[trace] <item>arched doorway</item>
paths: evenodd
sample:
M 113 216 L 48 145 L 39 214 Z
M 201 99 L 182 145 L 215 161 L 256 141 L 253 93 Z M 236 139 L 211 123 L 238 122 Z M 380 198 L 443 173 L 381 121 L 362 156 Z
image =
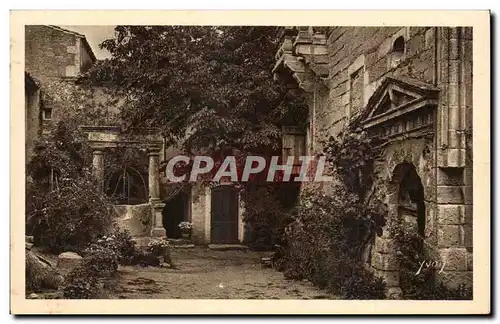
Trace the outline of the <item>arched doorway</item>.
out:
M 425 223 L 426 225 L 425 212 L 424 193 L 421 180 L 416 171 L 415 167 L 411 164 L 403 164 L 399 166 L 402 168 L 402 177 L 399 184 L 398 203 L 398 215 L 400 220 L 402 221 L 406 228 L 416 231 L 423 240 L 425 233 Z
M 211 194 L 211 242 L 217 244 L 225 244 L 238 243 L 238 227 L 239 223 L 238 219 L 239 211 L 238 205 L 239 199 L 237 190 L 233 186 L 227 185 L 222 185 L 212 189 Z
M 189 195 L 181 191 L 172 198 L 165 202 L 165 205 L 162 211 L 162 223 L 165 230 L 168 238 L 177 239 L 181 238 L 182 234 L 178 225 L 182 222 L 189 220 Z
M 393 171 L 387 187 L 388 222 L 382 236 L 375 238 L 375 249 L 372 255 L 372 266 L 376 271 L 377 274 L 385 279 L 387 287 L 387 294 L 390 299 L 400 299 L 403 293 L 402 288 L 404 289 L 402 283 L 406 280 L 401 276 L 404 272 L 400 270 L 407 266 L 400 263 L 399 258 L 396 254 L 398 248 L 389 228 L 395 229 L 395 225 L 401 225 L 405 232 L 418 234 L 419 239 L 418 244 L 412 244 L 412 247 L 418 255 L 424 247 L 424 238 L 426 221 L 426 217 L 424 197 L 424 187 L 415 167 L 412 163 L 404 162 L 397 165 Z

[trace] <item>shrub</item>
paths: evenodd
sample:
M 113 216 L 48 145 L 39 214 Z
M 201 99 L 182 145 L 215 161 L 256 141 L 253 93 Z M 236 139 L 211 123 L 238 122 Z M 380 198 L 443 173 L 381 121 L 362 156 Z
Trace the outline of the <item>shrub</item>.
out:
M 50 248 L 55 253 L 80 250 L 108 230 L 112 220 L 112 213 L 108 207 L 111 202 L 102 192 L 101 184 L 96 183 L 89 169 L 89 148 L 82 139 L 83 135 L 71 123 L 60 122 L 50 134 L 39 143 L 38 149 L 35 155 L 28 165 L 27 170 L 30 180 L 27 192 L 27 222 L 37 245 L 44 245 Z
M 112 213 L 108 207 L 109 202 L 100 192 L 99 188 L 89 176 L 74 179 L 60 185 L 59 189 L 42 194 L 44 202 L 40 207 L 34 210 L 30 216 L 30 221 L 33 228 L 33 234 L 36 244 L 47 246 L 55 253 L 67 251 L 76 251 L 81 249 L 91 242 L 95 241 L 98 236 L 107 232 L 112 224 Z
M 468 300 L 472 299 L 472 289 L 464 285 L 460 285 L 456 288 L 449 287 L 439 279 L 438 275 L 440 270 L 433 266 L 433 261 L 440 260 L 433 246 L 425 244 L 424 239 L 416 232 L 400 224 L 395 224 L 391 226 L 391 230 L 397 249 L 397 253 L 400 264 L 400 286 L 403 292 L 403 299 L 422 300 Z M 422 268 L 417 276 L 416 275 L 423 261 L 430 265 Z
M 281 260 L 275 260 L 274 264 L 284 271 L 285 277 L 297 279 L 307 279 L 319 287 L 326 289 L 347 299 L 380 299 L 385 297 L 385 284 L 381 278 L 375 278 L 364 259 L 365 250 L 376 235 L 380 235 L 385 224 L 386 209 L 379 193 L 373 187 L 374 180 L 373 165 L 381 150 L 380 142 L 375 138 L 370 138 L 354 121 L 345 133 L 340 133 L 337 138 L 331 137 L 323 145 L 326 159 L 329 163 L 329 169 L 334 178 L 330 193 L 326 194 L 321 190 L 310 189 L 302 190 L 302 196 L 294 214 L 289 214 L 293 221 L 284 229 L 284 248 L 280 249 Z
M 284 228 L 291 221 L 293 209 L 292 208 L 295 202 L 293 198 L 298 196 L 298 187 L 285 183 L 272 184 L 268 183 L 264 185 L 254 184 L 247 184 L 243 193 L 245 201 L 245 212 L 244 217 L 246 229 L 245 240 L 245 244 L 254 250 L 270 250 L 277 244 L 281 244 Z M 287 198 L 292 201 L 283 201 Z
M 80 252 L 85 256 L 83 263 L 75 268 L 68 276 L 63 291 L 65 298 L 74 299 L 84 299 L 95 298 L 100 293 L 99 283 L 99 279 L 109 277 L 115 274 L 118 268 L 118 263 L 120 259 L 119 252 L 120 248 L 114 234 L 102 236 L 94 242 L 90 244 Z
M 284 271 L 285 277 L 293 279 L 307 279 L 317 286 L 349 299 L 376 299 L 383 298 L 385 286 L 381 280 L 374 278 L 372 274 L 364 269 L 365 265 L 360 256 L 365 243 L 363 239 L 375 228 L 382 225 L 377 223 L 377 218 L 375 214 L 366 213 L 365 208 L 351 196 L 346 196 L 346 191 L 341 187 L 337 187 L 334 194 L 330 195 L 319 194 L 313 191 L 305 191 L 298 207 L 297 218 L 285 229 L 285 244 L 286 244 L 280 266 Z

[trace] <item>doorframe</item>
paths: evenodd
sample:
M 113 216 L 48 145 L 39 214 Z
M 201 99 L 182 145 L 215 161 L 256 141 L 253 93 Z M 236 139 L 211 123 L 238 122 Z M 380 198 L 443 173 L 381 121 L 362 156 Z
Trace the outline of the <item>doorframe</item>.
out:
M 211 234 L 212 208 L 211 204 L 212 194 L 212 188 L 207 187 L 205 193 L 206 193 L 205 198 L 205 207 L 206 205 L 205 214 L 205 237 L 206 243 L 211 244 Z M 238 223 L 237 227 L 238 231 L 237 235 L 239 243 L 243 243 L 244 237 L 244 222 L 243 217 L 245 209 L 244 203 L 241 198 L 241 194 L 238 190 L 237 195 L 238 217 Z M 231 183 L 221 183 L 216 187 L 225 186 L 235 186 Z

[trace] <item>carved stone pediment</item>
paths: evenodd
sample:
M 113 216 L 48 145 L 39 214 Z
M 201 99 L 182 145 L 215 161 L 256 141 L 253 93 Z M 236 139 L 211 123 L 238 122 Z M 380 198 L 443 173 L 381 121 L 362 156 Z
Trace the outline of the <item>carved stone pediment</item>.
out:
M 387 127 L 391 125 L 396 125 L 394 132 L 388 130 L 388 133 L 400 133 L 411 130 L 413 128 L 423 126 L 433 121 L 433 116 L 432 111 L 438 102 L 439 89 L 432 85 L 417 80 L 400 77 L 387 77 L 372 95 L 360 116 L 364 128 Z

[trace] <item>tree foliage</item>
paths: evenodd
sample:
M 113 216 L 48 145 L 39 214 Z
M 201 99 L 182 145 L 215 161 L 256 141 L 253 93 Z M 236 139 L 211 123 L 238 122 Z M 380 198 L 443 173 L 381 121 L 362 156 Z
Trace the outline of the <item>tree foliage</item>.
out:
M 305 105 L 301 96 L 296 92 L 291 91 L 284 85 L 273 80 L 272 70 L 275 63 L 274 55 L 278 46 L 275 27 L 207 26 L 116 26 L 115 38 L 104 41 L 100 46 L 111 53 L 111 58 L 100 62 L 80 80 L 88 84 L 105 86 L 115 89 L 115 95 L 126 97 L 126 102 L 120 113 L 127 130 L 137 132 L 146 127 L 158 128 L 172 144 L 182 142 L 187 152 L 196 152 L 200 150 L 223 150 L 229 148 L 258 152 L 262 150 L 278 148 L 281 140 L 281 125 L 297 125 L 305 121 Z
M 112 202 L 101 192 L 100 184 L 96 183 L 89 167 L 89 149 L 78 130 L 71 127 L 71 123 L 60 122 L 57 126 L 41 143 L 36 154 L 28 165 L 27 170 L 30 180 L 27 184 L 27 190 L 26 195 L 28 232 L 32 232 L 36 244 L 47 246 L 54 252 L 73 251 L 78 251 L 104 233 L 112 223 L 112 215 L 108 205 Z

